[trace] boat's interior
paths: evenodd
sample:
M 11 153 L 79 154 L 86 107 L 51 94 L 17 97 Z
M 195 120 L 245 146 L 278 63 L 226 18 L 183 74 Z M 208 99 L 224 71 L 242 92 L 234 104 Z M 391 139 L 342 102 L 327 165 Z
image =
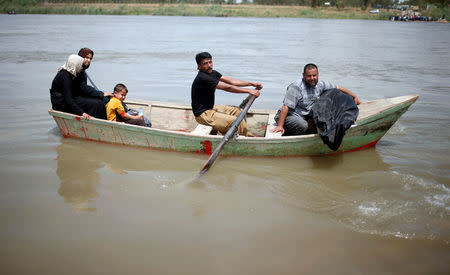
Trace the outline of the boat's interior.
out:
M 174 104 L 150 101 L 134 100 L 127 100 L 126 103 L 129 108 L 138 110 L 142 108 L 146 117 L 150 119 L 152 123 L 152 127 L 160 129 L 186 132 L 199 135 L 218 135 L 211 127 L 199 124 L 195 120 L 190 105 Z M 254 110 L 250 109 L 247 114 L 246 118 L 249 131 L 259 137 L 281 137 L 281 133 L 271 133 L 271 129 L 275 128 L 274 121 L 276 110 Z M 357 122 L 381 112 L 409 100 L 413 102 L 418 98 L 418 95 L 409 95 L 392 98 L 381 99 L 363 102 L 359 106 L 359 113 Z M 308 134 L 315 133 L 314 128 Z
M 196 122 L 190 106 L 186 105 L 171 104 L 158 102 L 149 102 L 134 100 L 127 100 L 126 104 L 128 108 L 138 110 L 142 108 L 145 116 L 151 120 L 152 127 L 160 129 L 187 132 L 200 135 L 204 135 L 208 134 L 213 135 L 220 135 L 220 133 L 215 132 L 210 126 L 202 125 Z M 256 110 L 249 110 L 246 115 L 246 119 L 249 131 L 255 135 L 260 137 L 281 136 L 281 133 L 271 133 L 270 130 L 274 128 L 274 121 L 275 111 Z

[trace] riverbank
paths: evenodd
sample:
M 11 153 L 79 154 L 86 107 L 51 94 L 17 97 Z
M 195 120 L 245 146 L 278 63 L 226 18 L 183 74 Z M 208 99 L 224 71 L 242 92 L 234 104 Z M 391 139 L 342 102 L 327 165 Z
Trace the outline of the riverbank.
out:
M 372 14 L 359 8 L 346 8 L 338 9 L 334 7 L 326 7 L 314 8 L 303 6 L 279 6 L 257 5 L 221 5 L 199 4 L 124 4 L 102 3 L 44 3 L 32 6 L 21 6 L 12 8 L 2 7 L 3 12 L 6 13 L 13 9 L 16 14 L 81 14 L 104 15 L 151 15 L 174 16 L 204 16 L 227 17 L 270 17 L 274 18 L 279 17 L 306 18 L 354 19 L 387 20 L 390 14 L 388 11 L 381 11 L 376 14 Z

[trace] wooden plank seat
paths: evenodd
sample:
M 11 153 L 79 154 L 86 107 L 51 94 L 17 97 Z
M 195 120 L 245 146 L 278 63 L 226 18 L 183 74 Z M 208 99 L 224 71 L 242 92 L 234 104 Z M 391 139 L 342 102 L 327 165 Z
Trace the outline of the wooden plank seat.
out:
M 275 116 L 275 114 L 269 114 L 267 122 L 267 124 L 265 136 L 267 138 L 277 138 L 282 136 L 281 132 L 278 132 L 274 133 L 270 131 L 276 127 L 274 118 Z
M 197 135 L 209 135 L 211 132 L 213 128 L 211 126 L 200 124 L 199 123 L 196 127 L 191 133 Z

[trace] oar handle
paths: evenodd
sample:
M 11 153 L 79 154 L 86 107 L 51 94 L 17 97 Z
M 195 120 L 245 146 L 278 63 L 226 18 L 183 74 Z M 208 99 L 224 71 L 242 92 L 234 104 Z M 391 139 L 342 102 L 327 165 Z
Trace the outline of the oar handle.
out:
M 85 72 L 87 77 L 89 81 L 96 90 L 100 90 L 98 88 L 94 83 L 87 73 Z
M 220 152 L 228 141 L 234 134 L 237 130 L 240 123 L 241 123 L 250 107 L 253 103 L 257 96 L 253 95 L 249 95 L 248 97 L 248 101 L 245 106 L 224 136 L 221 142 L 216 148 L 202 168 L 198 176 L 200 177 L 207 172 L 207 170 L 211 167 L 218 156 Z

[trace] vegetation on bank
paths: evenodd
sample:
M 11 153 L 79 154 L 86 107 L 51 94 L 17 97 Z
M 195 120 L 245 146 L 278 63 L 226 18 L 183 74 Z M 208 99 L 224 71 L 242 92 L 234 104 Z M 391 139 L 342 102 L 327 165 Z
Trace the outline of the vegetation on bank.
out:
M 355 19 L 388 19 L 389 15 L 383 12 L 373 15 L 355 8 L 346 8 L 342 10 L 332 9 L 303 7 L 252 5 L 215 5 L 211 4 L 207 5 L 201 4 L 40 4 L 40 5 L 25 7 L 18 7 L 14 9 L 17 14 L 78 14 L 101 15 L 150 15 L 173 16 L 205 16 L 220 17 L 224 16 L 237 17 L 293 17 L 316 18 Z
M 102 15 L 154 15 L 177 16 L 219 16 L 242 17 L 290 17 L 313 18 L 358 19 L 387 20 L 396 10 L 380 9 L 378 13 L 368 13 L 367 4 L 377 0 L 333 0 L 329 2 L 331 6 L 323 6 L 324 2 L 317 0 L 253 0 L 254 4 L 250 3 L 246 0 L 242 0 L 242 4 L 232 4 L 237 0 L 228 0 L 226 5 L 224 0 L 106 0 L 0 0 L 0 12 L 22 14 L 79 14 Z M 448 4 L 441 7 L 434 5 L 427 8 L 423 15 L 438 19 L 444 14 L 449 14 Z M 378 0 L 386 2 L 391 0 Z

